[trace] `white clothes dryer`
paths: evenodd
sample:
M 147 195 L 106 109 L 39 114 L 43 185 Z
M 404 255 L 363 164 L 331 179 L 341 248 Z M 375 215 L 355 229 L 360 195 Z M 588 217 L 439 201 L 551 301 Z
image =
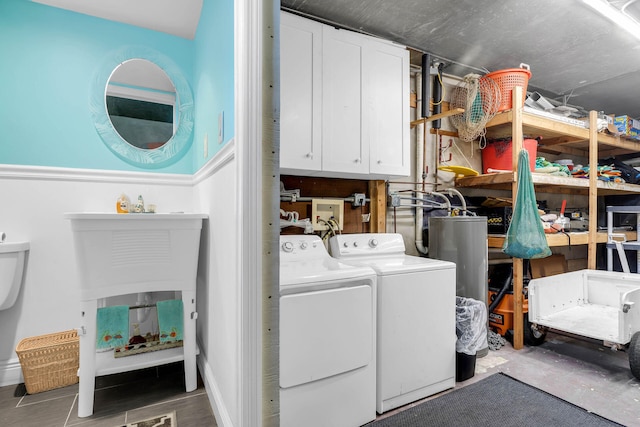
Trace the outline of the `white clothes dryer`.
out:
M 371 233 L 333 236 L 330 240 L 331 255 L 355 266 L 374 268 L 377 274 L 378 305 L 377 310 L 377 372 L 376 405 L 377 412 L 381 413 L 448 389 L 455 386 L 456 339 L 456 265 L 451 262 L 406 255 L 404 242 L 401 234 Z
M 357 427 L 375 419 L 376 339 L 376 274 L 371 268 L 350 266 L 330 257 L 322 241 L 318 236 L 300 235 L 280 236 L 280 425 L 284 427 L 314 426 L 333 427 Z

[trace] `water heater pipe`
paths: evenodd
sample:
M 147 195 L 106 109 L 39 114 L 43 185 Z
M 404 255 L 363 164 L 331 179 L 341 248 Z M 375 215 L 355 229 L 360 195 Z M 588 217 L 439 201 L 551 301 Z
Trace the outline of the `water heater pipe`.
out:
M 437 73 L 434 77 L 433 82 L 433 114 L 435 115 L 441 113 L 442 107 L 442 75 L 443 63 L 439 63 L 437 66 Z M 441 120 L 439 119 L 432 122 L 432 128 L 437 129 L 441 129 Z
M 416 92 L 421 95 L 422 103 L 421 107 L 416 109 L 416 110 L 421 112 L 421 118 L 425 118 L 429 116 L 430 98 L 431 100 L 430 87 L 429 83 L 431 75 L 430 76 L 431 66 L 431 55 L 425 52 L 422 56 L 421 90 L 416 89 Z
M 462 213 L 463 217 L 467 215 L 467 207 L 466 202 L 463 195 L 457 190 L 453 188 L 449 188 L 447 191 L 450 197 L 453 197 L 453 195 L 457 196 L 459 199 L 461 203 Z
M 426 159 L 424 158 L 426 155 L 424 131 L 427 125 L 424 121 L 416 127 L 416 167 L 415 171 L 416 177 L 416 181 L 422 180 L 422 190 L 424 191 L 426 176 L 424 167 Z M 416 75 L 415 81 L 416 89 L 416 93 L 421 95 L 417 97 L 416 112 L 422 112 L 424 118 L 424 105 L 425 93 L 423 89 L 425 87 L 424 80 L 425 74 L 429 75 L 430 60 L 427 59 L 427 63 L 425 67 L 425 57 L 429 58 L 429 54 L 424 54 L 422 58 L 423 62 L 423 72 Z M 415 210 L 415 224 L 414 228 L 415 236 L 415 246 L 418 252 L 423 255 L 428 255 L 428 249 L 423 243 L 423 236 L 422 232 L 423 224 L 423 209 L 419 208 Z M 416 190 L 420 190 L 418 184 Z M 426 111 L 428 114 L 428 106 Z M 426 86 L 428 87 L 428 81 Z

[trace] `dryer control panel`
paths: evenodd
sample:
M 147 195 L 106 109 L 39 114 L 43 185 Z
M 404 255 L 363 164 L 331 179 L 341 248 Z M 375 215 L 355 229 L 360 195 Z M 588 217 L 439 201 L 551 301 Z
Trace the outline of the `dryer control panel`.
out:
M 313 257 L 317 258 L 322 256 L 329 257 L 328 252 L 321 239 L 315 235 L 280 235 L 280 257 L 286 259 L 290 257 L 294 257 L 297 259 L 308 257 Z
M 405 254 L 405 245 L 401 234 L 395 233 L 369 233 L 367 234 L 343 234 L 335 236 L 330 239 L 330 249 L 332 256 L 337 258 L 366 255 L 371 256 L 380 255 L 401 254 Z

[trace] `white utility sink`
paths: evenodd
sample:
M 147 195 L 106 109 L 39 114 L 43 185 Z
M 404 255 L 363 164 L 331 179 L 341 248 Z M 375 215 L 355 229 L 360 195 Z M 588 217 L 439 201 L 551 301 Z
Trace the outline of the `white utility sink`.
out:
M 195 390 L 197 386 L 195 325 L 197 317 L 196 306 L 196 281 L 202 224 L 207 214 L 160 214 L 66 213 L 65 218 L 71 220 L 78 271 L 80 276 L 79 291 L 81 309 L 79 389 L 78 406 L 78 417 L 87 417 L 93 413 L 93 402 L 96 375 L 105 375 L 138 369 L 184 360 L 185 372 L 185 387 L 187 392 Z M 107 352 L 96 355 L 96 316 L 99 300 L 113 296 L 157 291 L 180 291 L 183 304 L 183 347 L 117 358 Z

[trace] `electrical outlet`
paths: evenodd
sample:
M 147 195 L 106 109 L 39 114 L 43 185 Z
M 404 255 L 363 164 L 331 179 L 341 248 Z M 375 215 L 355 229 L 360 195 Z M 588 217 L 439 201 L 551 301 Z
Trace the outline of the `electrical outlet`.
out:
M 208 133 L 205 133 L 203 144 L 204 146 L 204 158 L 206 159 L 208 156 Z
M 329 230 L 328 221 L 332 218 L 338 225 L 338 229 L 343 231 L 344 205 L 344 200 L 336 199 L 312 199 L 312 221 L 313 229 L 317 231 Z

